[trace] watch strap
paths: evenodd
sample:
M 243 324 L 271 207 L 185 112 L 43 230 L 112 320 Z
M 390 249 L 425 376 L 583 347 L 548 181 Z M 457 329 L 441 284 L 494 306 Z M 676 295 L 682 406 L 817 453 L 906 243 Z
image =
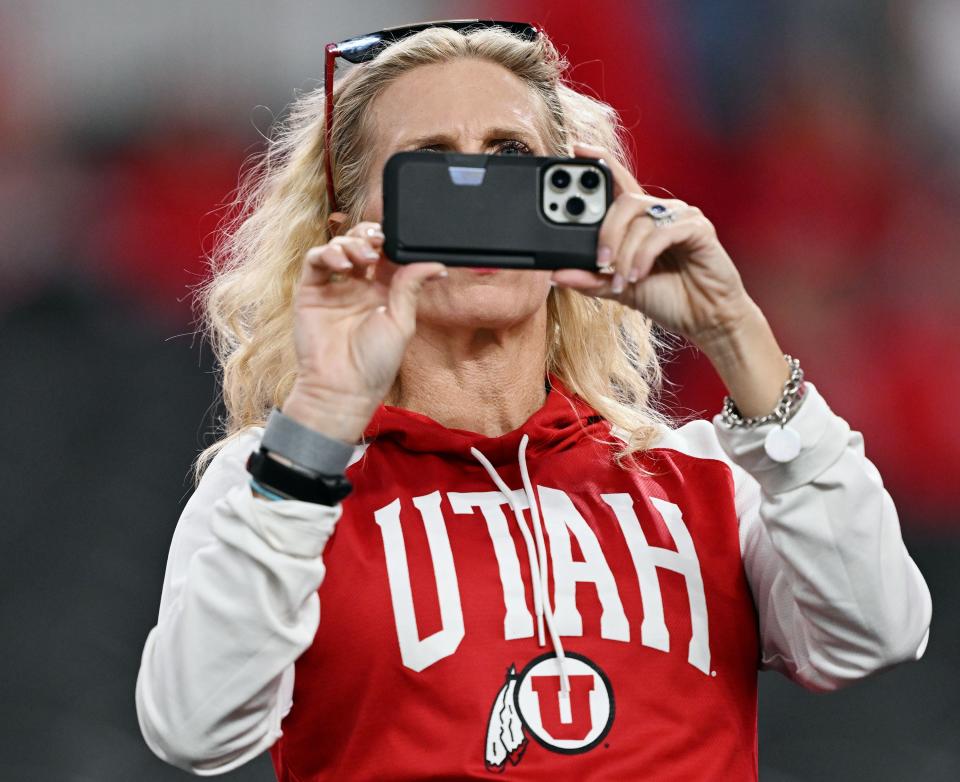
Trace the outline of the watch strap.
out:
M 269 457 L 266 449 L 262 447 L 258 450 L 251 452 L 246 464 L 246 469 L 257 483 L 285 498 L 332 506 L 337 504 L 352 491 L 353 486 L 345 475 L 308 474 Z
M 286 415 L 278 408 L 274 408 L 268 417 L 261 443 L 261 447 L 286 459 L 308 472 L 332 475 L 343 473 L 353 454 L 355 446 L 327 436 L 302 424 Z

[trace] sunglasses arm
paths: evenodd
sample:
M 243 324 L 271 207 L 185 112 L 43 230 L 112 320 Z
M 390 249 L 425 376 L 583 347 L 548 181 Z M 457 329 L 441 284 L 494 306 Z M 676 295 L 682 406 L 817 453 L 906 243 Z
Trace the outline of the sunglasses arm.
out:
M 332 139 L 333 105 L 333 87 L 335 64 L 339 51 L 338 44 L 332 43 L 325 46 L 325 67 L 324 71 L 325 103 L 324 151 L 327 194 L 331 214 L 338 210 L 334 186 L 331 143 Z

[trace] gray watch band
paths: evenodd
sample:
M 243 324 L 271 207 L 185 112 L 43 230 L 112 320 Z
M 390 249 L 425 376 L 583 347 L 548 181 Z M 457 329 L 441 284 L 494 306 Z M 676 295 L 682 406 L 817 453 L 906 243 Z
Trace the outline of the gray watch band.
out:
M 330 475 L 343 474 L 356 446 L 326 436 L 301 424 L 274 408 L 269 415 L 261 443 L 262 448 L 285 458 L 298 467 L 315 474 Z

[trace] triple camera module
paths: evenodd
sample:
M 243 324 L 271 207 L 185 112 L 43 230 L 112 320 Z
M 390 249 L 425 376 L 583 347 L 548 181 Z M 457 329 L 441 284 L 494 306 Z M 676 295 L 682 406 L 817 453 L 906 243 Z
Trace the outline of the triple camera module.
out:
M 549 220 L 556 223 L 594 224 L 600 221 L 605 213 L 606 197 L 604 179 L 598 169 L 588 164 L 555 164 L 546 169 L 544 177 L 547 186 L 543 188 L 543 211 Z

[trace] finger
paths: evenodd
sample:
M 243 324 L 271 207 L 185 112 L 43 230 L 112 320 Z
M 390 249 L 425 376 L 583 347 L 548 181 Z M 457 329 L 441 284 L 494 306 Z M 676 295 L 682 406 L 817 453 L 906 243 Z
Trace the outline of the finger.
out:
M 652 232 L 658 230 L 652 219 L 643 219 L 639 216 L 631 222 L 618 254 L 618 258 L 624 262 L 617 267 L 617 272 L 627 281 L 632 283 L 645 276 L 649 269 L 644 269 L 639 265 L 638 252 L 642 245 Z
M 608 280 L 608 278 L 596 273 L 581 269 L 564 269 L 554 271 L 551 275 L 551 281 L 562 287 L 568 287 L 577 290 L 581 290 L 593 293 Z
M 374 263 L 380 259 L 381 255 L 379 249 L 375 247 L 365 238 L 344 236 L 333 239 L 330 244 L 341 248 L 349 259 L 356 265 L 364 267 Z
M 428 263 L 412 263 L 403 266 L 394 273 L 391 279 L 388 294 L 387 312 L 406 335 L 412 335 L 415 329 L 416 321 L 417 301 L 424 284 L 429 280 L 447 276 L 447 269 L 442 263 L 430 262 Z
M 381 245 L 385 239 L 381 224 L 370 221 L 363 221 L 352 227 L 347 231 L 346 235 L 366 239 L 375 246 Z
M 550 278 L 558 284 L 599 296 L 619 298 L 629 282 L 643 280 L 649 273 L 659 255 L 687 234 L 671 230 L 682 223 L 675 223 L 659 228 L 651 220 L 638 215 L 630 225 L 622 243 L 615 267 L 616 273 L 614 277 L 579 269 L 566 269 L 555 271 Z
M 307 284 L 316 285 L 322 285 L 329 282 L 331 275 L 336 272 L 343 273 L 354 268 L 340 246 L 327 244 L 307 250 L 303 266 L 302 281 Z
M 654 267 L 659 265 L 660 271 L 677 271 L 681 262 L 680 257 L 670 252 L 671 248 L 678 247 L 694 250 L 709 243 L 713 226 L 704 218 L 694 216 L 684 220 L 656 227 L 643 238 L 635 250 L 632 263 L 632 270 L 635 275 L 633 290 L 638 297 L 643 295 L 643 285 L 658 275 L 652 274 Z
M 551 279 L 559 286 L 576 290 L 588 295 L 617 300 L 622 302 L 626 300 L 622 289 L 618 292 L 613 289 L 613 279 L 609 276 L 597 274 L 580 269 L 564 269 L 553 272 Z
M 630 225 L 637 218 L 644 217 L 647 209 L 654 204 L 663 204 L 678 213 L 688 206 L 678 199 L 659 199 L 645 194 L 627 193 L 617 197 L 608 210 L 601 225 L 598 237 L 598 263 L 604 258 L 608 258 L 612 264 L 621 265 L 623 240 Z M 648 221 L 653 224 L 652 217 Z
M 602 160 L 610 169 L 614 179 L 614 197 L 619 196 L 622 192 L 633 193 L 644 193 L 643 189 L 628 169 L 620 163 L 610 151 L 598 146 L 576 142 L 573 146 L 573 150 L 576 157 L 583 157 Z
M 600 266 L 608 265 L 615 266 L 620 258 L 622 244 L 629 226 L 649 205 L 646 196 L 628 193 L 617 197 L 607 211 L 601 224 L 598 236 L 598 250 L 597 261 Z
M 665 251 L 675 246 L 694 246 L 709 243 L 714 226 L 705 218 L 695 215 L 684 219 L 657 227 L 647 235 L 637 248 L 634 257 L 634 266 L 638 271 L 637 280 L 642 282 L 650 273 L 658 259 Z
M 627 235 L 621 244 L 616 271 L 621 274 L 625 281 L 634 283 L 648 275 L 656 258 L 641 251 L 648 239 L 666 226 L 658 226 L 654 220 L 647 215 L 641 214 L 629 225 Z M 673 221 L 700 212 L 676 199 L 666 201 L 652 199 L 658 203 L 669 205 L 675 216 Z

